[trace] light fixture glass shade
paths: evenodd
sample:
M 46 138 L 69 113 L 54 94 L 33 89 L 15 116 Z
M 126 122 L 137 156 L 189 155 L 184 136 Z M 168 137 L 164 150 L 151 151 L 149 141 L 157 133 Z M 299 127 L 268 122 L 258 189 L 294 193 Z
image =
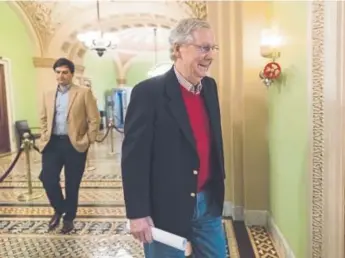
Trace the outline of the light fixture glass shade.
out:
M 102 31 L 88 31 L 90 32 L 81 33 L 77 35 L 77 39 L 82 42 L 85 46 L 91 49 L 93 49 L 97 47 L 106 48 L 114 48 L 118 45 L 118 41 L 117 37 L 115 37 L 114 33 L 103 33 L 103 36 L 101 32 Z
M 153 77 L 161 75 L 165 73 L 170 70 L 173 64 L 168 62 L 164 63 L 161 63 L 154 66 L 148 73 L 148 77 Z

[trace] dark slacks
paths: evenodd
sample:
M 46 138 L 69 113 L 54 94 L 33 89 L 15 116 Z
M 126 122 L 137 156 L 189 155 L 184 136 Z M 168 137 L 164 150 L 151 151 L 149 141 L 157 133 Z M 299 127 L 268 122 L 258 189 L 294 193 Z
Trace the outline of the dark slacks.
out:
M 56 213 L 63 214 L 65 213 L 64 220 L 71 221 L 75 219 L 77 213 L 79 189 L 81 181 L 85 168 L 87 152 L 81 153 L 75 150 L 67 136 L 52 136 L 50 141 L 42 153 L 42 170 L 39 177 L 42 182 L 51 205 L 54 209 Z M 64 198 L 60 184 L 60 175 L 63 167 L 65 171 L 65 198 Z

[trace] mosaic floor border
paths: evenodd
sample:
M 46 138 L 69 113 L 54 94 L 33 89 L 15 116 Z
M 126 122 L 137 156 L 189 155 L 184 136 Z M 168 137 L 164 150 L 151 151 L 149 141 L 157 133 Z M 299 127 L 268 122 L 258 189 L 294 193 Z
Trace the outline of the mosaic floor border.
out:
M 256 257 L 261 258 L 279 258 L 279 255 L 270 235 L 264 227 L 260 226 L 249 226 L 248 225 L 247 230 L 254 252 Z
M 228 246 L 230 253 L 230 257 L 233 258 L 240 258 L 238 247 L 238 244 L 235 236 L 235 232 L 233 226 L 232 221 L 227 219 L 228 220 L 224 220 L 225 231 L 228 244 Z
M 126 228 L 127 218 L 115 219 L 88 219 L 78 218 L 75 222 L 75 229 L 68 236 L 88 236 L 86 237 L 99 236 L 126 235 L 128 235 L 128 231 Z M 50 232 L 48 230 L 48 225 L 50 218 L 31 218 L 13 219 L 7 218 L 5 219 L 0 219 L 0 232 L 1 236 L 10 235 L 18 235 L 22 236 L 27 235 L 43 235 L 46 237 L 57 236 L 62 237 L 67 236 L 59 234 L 60 228 Z
M 80 188 L 122 188 L 122 181 L 120 180 L 98 180 L 88 181 L 86 180 L 81 182 L 81 184 Z M 25 180 L 23 181 L 5 181 L 0 183 L 0 187 L 3 188 L 27 188 L 27 181 Z M 32 181 L 32 187 L 35 188 L 42 188 L 42 182 L 37 180 L 38 181 Z M 61 185 L 63 187 L 65 186 L 65 182 L 63 181 L 62 180 Z
M 7 217 L 11 218 L 16 217 L 45 217 L 49 217 L 53 215 L 53 210 L 50 206 L 40 207 L 34 206 L 36 207 L 27 206 L 29 207 L 7 206 L 2 206 L 0 209 L 0 221 Z M 84 207 L 78 206 L 78 218 L 91 218 L 98 217 L 103 219 L 106 218 L 125 218 L 126 214 L 125 207 L 121 206 L 115 207 Z
M 104 174 L 88 172 L 88 175 L 86 172 L 83 176 L 83 180 L 90 181 L 118 181 L 122 178 L 120 174 L 115 172 L 110 174 Z M 16 181 L 22 181 L 27 182 L 27 177 L 23 172 L 20 174 L 16 174 L 12 175 L 10 174 L 6 180 L 3 182 Z M 32 179 L 34 181 L 38 181 L 38 172 L 37 175 L 33 176 Z M 62 175 L 62 181 L 64 181 Z
M 81 205 L 85 204 L 96 205 L 123 205 L 124 203 L 123 191 L 122 188 L 115 188 L 111 189 L 103 188 L 99 189 L 85 188 L 79 192 L 79 204 Z M 0 205 L 7 204 L 24 204 L 18 201 L 18 196 L 23 193 L 28 192 L 23 189 L 2 188 L 0 192 Z M 33 192 L 38 194 L 39 198 L 30 201 L 26 203 L 31 205 L 44 204 L 49 204 L 48 199 L 43 189 L 37 189 Z
M 143 258 L 143 252 L 141 244 L 136 241 L 135 242 L 131 236 L 120 236 L 116 235 L 112 236 L 101 236 L 72 238 L 64 237 L 53 237 L 31 236 L 0 236 L 0 257 L 15 258 L 29 257 L 36 258 L 51 258 L 64 257 L 68 258 L 72 257 L 81 258 L 99 258 L 110 257 L 119 258 L 123 257 L 138 258 Z

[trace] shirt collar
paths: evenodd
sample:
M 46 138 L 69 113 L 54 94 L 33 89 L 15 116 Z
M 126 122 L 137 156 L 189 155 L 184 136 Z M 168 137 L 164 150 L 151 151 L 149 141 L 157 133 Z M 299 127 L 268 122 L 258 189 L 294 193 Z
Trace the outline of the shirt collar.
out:
M 179 83 L 186 89 L 191 92 L 195 94 L 200 94 L 200 93 L 202 89 L 202 87 L 201 80 L 198 84 L 194 85 L 185 79 L 177 70 L 175 66 L 174 67 L 174 71 L 178 80 Z
M 64 93 L 68 91 L 71 87 L 71 85 L 66 85 L 68 86 L 63 87 L 59 85 L 58 86 L 58 91 L 62 93 Z

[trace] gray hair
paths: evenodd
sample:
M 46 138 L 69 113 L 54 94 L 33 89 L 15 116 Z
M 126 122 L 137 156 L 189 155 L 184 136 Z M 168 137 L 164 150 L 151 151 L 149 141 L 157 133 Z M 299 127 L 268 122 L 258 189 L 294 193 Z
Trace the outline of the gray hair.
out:
M 170 49 L 170 56 L 173 61 L 177 58 L 174 55 L 174 47 L 176 44 L 180 44 L 189 43 L 193 41 L 193 35 L 192 37 L 193 32 L 199 29 L 204 29 L 202 28 L 210 29 L 211 27 L 209 23 L 207 21 L 195 18 L 189 18 L 179 21 L 179 22 L 174 29 L 172 29 L 169 37 Z

